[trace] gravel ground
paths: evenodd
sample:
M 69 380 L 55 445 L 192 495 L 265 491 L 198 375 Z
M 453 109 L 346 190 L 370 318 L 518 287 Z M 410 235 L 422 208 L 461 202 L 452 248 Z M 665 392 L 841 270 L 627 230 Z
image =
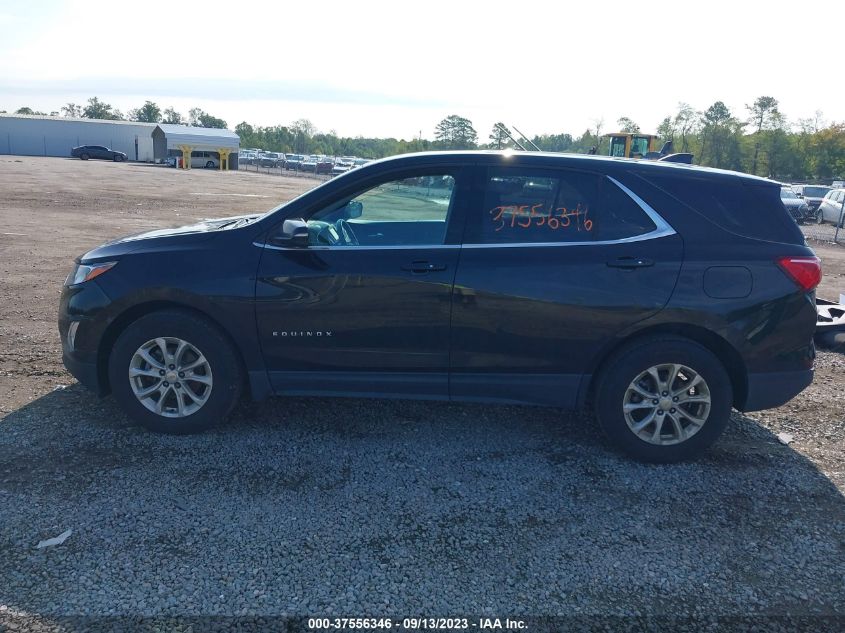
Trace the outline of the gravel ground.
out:
M 623 631 L 636 617 L 701 617 L 688 630 L 715 630 L 736 619 L 705 625 L 717 617 L 751 617 L 747 625 L 794 630 L 797 624 L 816 630 L 843 630 L 845 614 L 845 400 L 843 355 L 820 352 L 815 384 L 783 408 L 734 418 L 723 439 L 702 460 L 692 464 L 660 466 L 636 464 L 608 449 L 590 418 L 550 409 L 393 401 L 278 399 L 239 407 L 228 424 L 200 436 L 163 438 L 133 427 L 110 399 L 99 400 L 68 378 L 57 362 L 54 303 L 71 255 L 119 233 L 113 224 L 129 220 L 136 200 L 161 200 L 159 209 L 137 217 L 137 225 L 173 225 L 173 207 L 190 217 L 222 215 L 223 199 L 233 212 L 245 212 L 249 198 L 224 199 L 225 191 L 269 195 L 288 180 L 252 174 L 179 173 L 136 166 L 58 161 L 53 172 L 43 172 L 46 159 L 24 159 L 20 165 L 0 165 L 0 216 L 6 231 L 31 234 L 0 250 L 0 266 L 9 281 L 0 286 L 0 402 L 6 415 L 0 421 L 0 630 L 75 630 L 103 622 L 131 628 L 138 620 L 68 620 L 64 617 L 319 616 L 563 616 L 551 630 L 581 624 Z M 818 247 L 832 278 L 825 287 L 832 294 L 845 274 L 840 247 Z M 241 621 L 205 619 L 174 630 L 205 630 L 214 622 L 229 626 Z M 38 549 L 39 542 L 72 531 L 62 545 Z M 77 201 L 72 209 L 43 202 L 52 195 Z M 82 169 L 97 171 L 86 187 L 76 186 Z M 197 202 L 198 186 L 220 194 Z M 156 185 L 161 174 L 178 196 Z M 786 446 L 777 434 L 793 436 Z
M 840 229 L 837 236 L 836 226 L 832 224 L 828 223 L 823 225 L 811 224 L 807 224 L 801 226 L 803 232 L 808 239 L 816 243 L 845 245 L 845 230 Z
M 0 602 L 25 613 L 49 615 L 437 614 L 586 614 L 619 615 L 681 613 L 697 615 L 845 613 L 845 503 L 836 485 L 802 454 L 781 444 L 760 421 L 737 415 L 724 440 L 699 463 L 665 467 L 634 464 L 608 450 L 589 419 L 544 409 L 347 400 L 276 400 L 240 408 L 230 423 L 210 433 L 184 438 L 155 436 L 130 425 L 110 399 L 99 401 L 77 385 L 49 394 L 5 418 L 0 439 L 0 575 Z M 40 551 L 35 545 L 70 528 L 74 531 L 64 544 Z M 815 433 L 794 419 L 795 428 L 777 425 L 813 442 Z M 821 362 L 844 364 L 826 354 Z

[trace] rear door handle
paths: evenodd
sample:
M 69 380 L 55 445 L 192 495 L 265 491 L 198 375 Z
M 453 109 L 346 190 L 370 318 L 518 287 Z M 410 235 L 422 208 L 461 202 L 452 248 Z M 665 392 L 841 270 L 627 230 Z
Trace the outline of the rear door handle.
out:
M 434 263 L 420 260 L 412 262 L 410 264 L 402 266 L 402 270 L 409 271 L 417 274 L 438 271 L 442 271 L 446 269 L 446 264 Z
M 632 257 L 620 257 L 614 260 L 607 261 L 607 266 L 610 267 L 626 269 L 631 269 L 649 267 L 654 266 L 654 261 L 650 259 L 638 257 Z

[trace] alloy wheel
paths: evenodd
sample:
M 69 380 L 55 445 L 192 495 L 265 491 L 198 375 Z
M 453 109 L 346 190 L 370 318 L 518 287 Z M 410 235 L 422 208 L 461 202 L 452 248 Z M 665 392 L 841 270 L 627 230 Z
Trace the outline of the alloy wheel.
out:
M 191 343 L 175 337 L 159 337 L 148 341 L 136 350 L 129 364 L 128 376 L 133 393 L 143 406 L 160 416 L 174 418 L 183 418 L 196 412 L 207 402 L 212 391 L 213 379 L 210 364 L 203 354 Z
M 640 439 L 650 444 L 667 445 L 682 443 L 700 431 L 706 422 L 711 408 L 711 396 L 709 387 L 703 377 L 692 369 L 682 364 L 659 364 L 651 367 L 639 374 L 627 387 L 623 400 L 623 411 L 628 428 Z

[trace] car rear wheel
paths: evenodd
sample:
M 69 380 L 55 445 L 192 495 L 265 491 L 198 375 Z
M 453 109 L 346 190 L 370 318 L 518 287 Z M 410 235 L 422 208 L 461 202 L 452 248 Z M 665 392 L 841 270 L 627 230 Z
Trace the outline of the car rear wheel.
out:
M 80 159 L 83 160 L 88 160 L 89 158 L 89 154 L 85 153 L 83 153 L 80 155 Z
M 215 166 L 213 161 L 207 161 L 206 165 L 205 166 L 207 169 L 212 168 Z
M 824 218 L 821 209 L 817 209 L 815 213 L 815 220 L 818 225 L 820 225 L 824 224 Z
M 143 316 L 128 326 L 115 342 L 109 361 L 109 378 L 112 391 L 121 408 L 132 418 L 146 428 L 158 432 L 174 434 L 184 434 L 202 431 L 218 423 L 228 415 L 239 399 L 242 387 L 242 376 L 236 351 L 225 335 L 205 319 L 187 311 L 167 310 Z
M 723 365 L 709 350 L 689 339 L 671 336 L 642 339 L 618 352 L 608 363 L 597 384 L 595 407 L 599 423 L 607 436 L 616 446 L 635 458 L 643 461 L 665 463 L 687 460 L 698 456 L 718 439 L 729 421 L 733 396 L 731 382 Z

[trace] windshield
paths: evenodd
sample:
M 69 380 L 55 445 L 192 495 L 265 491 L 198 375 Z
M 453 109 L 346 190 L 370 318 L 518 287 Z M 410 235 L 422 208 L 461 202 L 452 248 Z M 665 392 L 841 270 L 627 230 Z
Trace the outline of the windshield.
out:
M 817 197 L 821 198 L 825 196 L 831 189 L 829 187 L 817 186 L 809 186 L 804 188 L 804 193 L 805 197 Z
M 786 199 L 798 199 L 798 197 L 792 189 L 786 188 L 781 188 L 781 198 Z

